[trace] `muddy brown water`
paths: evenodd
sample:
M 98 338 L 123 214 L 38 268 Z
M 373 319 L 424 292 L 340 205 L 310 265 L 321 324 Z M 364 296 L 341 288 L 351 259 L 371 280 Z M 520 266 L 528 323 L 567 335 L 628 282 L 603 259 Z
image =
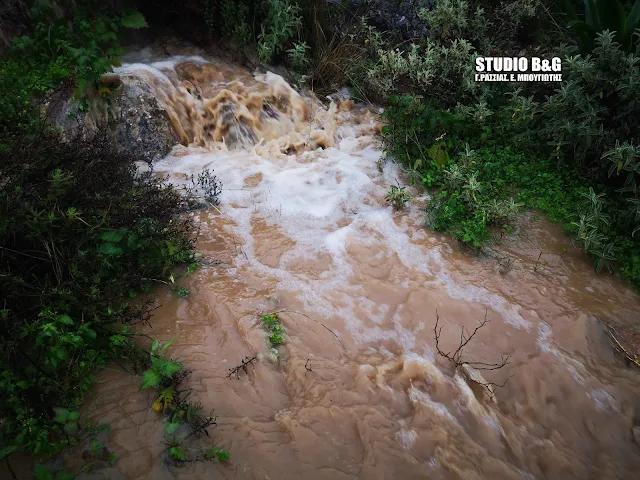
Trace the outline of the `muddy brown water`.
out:
M 220 207 L 193 214 L 201 230 L 197 246 L 206 266 L 183 282 L 192 293 L 184 299 L 162 289 L 151 327 L 140 330 L 161 340 L 178 339 L 169 352 L 193 372 L 186 382 L 206 411 L 214 407 L 219 423 L 211 430 L 212 438 L 184 444 L 193 450 L 214 445 L 230 450 L 230 464 L 194 462 L 178 466 L 166 458 L 162 416 L 151 409 L 153 394 L 139 390 L 139 378 L 111 369 L 104 371 L 84 410 L 91 419 L 113 425 L 106 444 L 118 456 L 115 465 L 92 474 L 89 478 L 158 479 L 624 479 L 639 478 L 640 446 L 633 441 L 632 428 L 640 417 L 640 375 L 614 356 L 600 319 L 619 326 L 636 326 L 640 299 L 628 286 L 609 274 L 594 275 L 593 266 L 557 227 L 529 212 L 519 220 L 517 231 L 494 247 L 512 263 L 469 256 L 450 239 L 424 228 L 424 208 L 429 196 L 419 192 L 406 210 L 394 212 L 383 199 L 390 184 L 404 181 L 399 168 L 381 155 L 378 112 L 343 101 L 327 106 L 295 92 L 277 75 L 254 76 L 236 67 L 198 57 L 174 57 L 157 64 L 147 50 L 138 56 L 144 63 L 125 65 L 118 73 L 145 78 L 168 108 L 184 142 L 154 167 L 180 184 L 186 175 L 211 167 L 224 184 Z M 489 321 L 463 351 L 464 360 L 492 363 L 511 357 L 505 368 L 481 372 L 487 381 L 498 384 L 492 401 L 436 353 L 434 330 L 437 314 L 442 328 L 439 347 L 448 352 L 459 344 L 461 329 L 472 331 L 484 317 Z M 279 311 L 287 334 L 277 356 L 270 350 L 258 314 Z M 259 360 L 237 379 L 227 379 L 228 369 L 257 353 Z

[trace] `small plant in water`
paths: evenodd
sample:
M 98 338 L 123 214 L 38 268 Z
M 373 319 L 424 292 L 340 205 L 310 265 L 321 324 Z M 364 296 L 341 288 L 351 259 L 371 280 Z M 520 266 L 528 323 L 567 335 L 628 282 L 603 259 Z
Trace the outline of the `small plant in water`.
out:
M 90 472 L 107 464 L 107 465 L 111 466 L 116 462 L 116 457 L 114 453 L 110 452 L 108 448 L 104 444 L 104 443 L 98 440 L 93 440 L 90 445 L 90 450 L 85 450 L 82 454 L 82 458 L 89 462 L 81 469 L 86 473 Z
M 207 450 L 203 452 L 204 457 L 207 461 L 216 458 L 217 458 L 219 462 L 227 462 L 230 458 L 230 454 L 227 450 L 215 447 L 212 447 Z
M 177 361 L 163 358 L 163 355 L 167 348 L 175 342 L 175 340 L 170 341 L 161 347 L 159 341 L 155 340 L 152 345 L 150 354 L 151 364 L 151 368 L 143 373 L 141 389 L 156 388 L 161 386 L 170 384 L 174 376 L 182 370 L 182 365 Z
M 187 202 L 190 208 L 195 209 L 219 205 L 219 197 L 222 188 L 222 184 L 217 177 L 213 174 L 213 170 L 205 169 L 195 177 L 195 175 L 187 176 L 188 184 L 182 187 L 187 197 Z
M 186 449 L 181 446 L 183 443 L 174 436 L 167 439 L 166 444 L 168 451 L 169 456 L 175 461 L 180 462 L 184 462 L 187 458 L 187 454 Z
M 268 338 L 272 346 L 272 347 L 276 347 L 284 342 L 283 336 L 286 332 L 282 324 L 278 313 L 271 313 L 273 314 L 264 315 L 260 318 L 263 324 L 267 330 L 268 334 Z
M 405 191 L 405 186 L 399 186 L 391 185 L 386 197 L 385 197 L 388 203 L 391 204 L 394 209 L 400 209 L 404 208 L 406 204 L 413 199 L 412 195 Z
M 178 285 L 174 285 L 171 287 L 171 291 L 175 293 L 179 296 L 183 298 L 187 297 L 190 293 L 190 290 L 182 286 Z
M 187 274 L 190 275 L 194 273 L 199 268 L 199 264 L 194 262 L 195 263 L 190 263 L 187 267 Z

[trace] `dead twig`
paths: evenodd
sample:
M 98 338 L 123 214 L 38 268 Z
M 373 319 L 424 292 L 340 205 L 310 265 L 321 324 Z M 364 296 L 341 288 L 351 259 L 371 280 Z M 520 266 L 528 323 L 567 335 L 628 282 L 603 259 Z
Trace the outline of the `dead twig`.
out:
M 305 367 L 306 371 L 311 371 L 311 372 L 313 371 L 310 366 L 308 366 L 310 359 L 307 359 L 306 364 L 305 362 Z
M 210 435 L 207 428 L 213 425 L 217 425 L 217 417 L 213 413 L 213 409 L 208 417 L 197 415 L 194 419 L 189 422 L 189 424 L 192 428 L 192 430 L 185 438 L 185 440 L 193 436 L 200 438 L 204 434 L 210 438 Z
M 537 272 L 537 270 L 541 257 L 542 253 L 541 251 L 537 259 L 536 263 L 534 267 L 534 272 Z
M 236 378 L 239 379 L 240 371 L 244 371 L 248 375 L 248 366 L 257 360 L 257 355 L 250 358 L 247 356 L 242 360 L 240 365 L 229 369 L 229 373 L 226 378 L 230 379 L 234 375 L 236 375 Z
M 615 329 L 609 325 L 603 322 L 606 327 L 606 332 L 612 342 L 613 349 L 627 360 L 627 362 L 634 364 L 636 367 L 640 368 L 640 360 L 636 354 L 629 353 L 628 351 L 621 343 L 617 338 Z
M 509 377 L 501 384 L 497 384 L 493 382 L 488 382 L 476 371 L 483 370 L 489 371 L 501 369 L 509 363 L 511 356 L 506 356 L 501 354 L 501 358 L 499 362 L 493 363 L 465 360 L 462 358 L 463 350 L 475 336 L 481 328 L 485 326 L 489 321 L 487 317 L 488 313 L 488 309 L 486 309 L 484 318 L 472 332 L 470 333 L 462 327 L 459 344 L 455 351 L 446 353 L 440 349 L 440 339 L 443 326 L 439 326 L 439 315 L 436 309 L 436 322 L 434 328 L 434 333 L 437 353 L 448 360 L 463 374 L 467 381 L 475 383 L 485 388 L 489 395 L 493 400 L 495 387 L 503 387 L 509 379 Z

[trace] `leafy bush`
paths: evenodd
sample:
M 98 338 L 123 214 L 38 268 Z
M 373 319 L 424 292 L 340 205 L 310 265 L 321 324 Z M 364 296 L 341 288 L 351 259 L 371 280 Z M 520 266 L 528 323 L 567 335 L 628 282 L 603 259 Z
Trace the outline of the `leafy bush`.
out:
M 33 34 L 15 38 L 11 54 L 27 64 L 30 70 L 41 71 L 43 66 L 48 66 L 54 84 L 66 77 L 72 77 L 76 85 L 76 97 L 84 96 L 89 87 L 95 87 L 99 77 L 110 70 L 112 65 L 118 65 L 123 51 L 118 40 L 119 30 L 123 28 L 135 29 L 147 27 L 145 19 L 139 12 L 132 10 L 117 12 L 105 7 L 103 3 L 86 0 L 73 8 L 67 10 L 67 16 L 58 17 L 51 6 L 43 2 L 37 3 L 30 11 L 35 26 Z
M 623 4 L 618 0 L 584 0 L 584 21 L 578 18 L 570 0 L 562 0 L 561 5 L 567 17 L 569 27 L 577 33 L 580 39 L 580 45 L 582 53 L 589 53 L 593 50 L 596 38 L 605 31 L 615 32 L 615 39 L 626 53 L 635 53 L 639 38 L 634 34 L 640 26 L 640 1 L 636 1 L 630 11 L 627 13 Z
M 287 0 L 267 0 L 267 6 L 266 19 L 261 25 L 261 30 L 258 36 L 258 52 L 260 59 L 263 63 L 270 63 L 275 57 L 285 50 L 287 45 L 299 34 L 302 24 L 301 10 L 297 3 Z
M 64 143 L 42 124 L 39 142 L 23 143 L 2 139 L 9 148 L 2 152 L 0 196 L 0 288 L 3 304 L 0 313 L 1 361 L 0 387 L 5 393 L 0 400 L 0 415 L 4 420 L 0 443 L 35 453 L 54 453 L 68 443 L 69 428 L 76 428 L 78 419 L 69 415 L 63 423 L 55 414 L 57 408 L 75 411 L 95 379 L 93 371 L 114 359 L 143 364 L 128 326 L 147 318 L 145 303 L 138 306 L 128 303 L 127 298 L 156 278 L 167 278 L 173 266 L 193 259 L 193 228 L 190 222 L 177 217 L 185 209 L 185 200 L 173 188 L 149 175 L 136 176 L 132 157 L 115 151 L 106 136 L 100 135 L 89 141 L 77 138 Z
M 562 85 L 541 105 L 540 130 L 558 157 L 577 163 L 581 167 L 607 173 L 612 155 L 602 156 L 615 147 L 616 143 L 638 144 L 640 140 L 640 56 L 624 54 L 611 31 L 597 34 L 593 54 L 584 56 L 567 54 L 564 61 Z
M 249 8 L 247 5 L 229 0 L 223 0 L 221 4 L 221 9 L 222 31 L 224 37 L 231 39 L 239 45 L 243 46 L 251 42 L 252 33 L 248 23 L 249 13 Z M 213 27 L 213 18 L 209 22 Z M 210 8 L 210 2 L 207 2 L 207 6 Z

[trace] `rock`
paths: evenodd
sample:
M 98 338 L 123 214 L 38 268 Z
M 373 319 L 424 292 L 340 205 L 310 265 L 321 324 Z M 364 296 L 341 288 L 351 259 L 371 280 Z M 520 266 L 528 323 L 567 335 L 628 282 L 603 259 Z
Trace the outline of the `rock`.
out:
M 634 426 L 632 429 L 632 436 L 635 442 L 639 445 L 640 445 L 640 426 Z
M 117 98 L 112 102 L 113 112 L 109 119 L 110 129 L 113 133 L 117 147 L 129 151 L 139 160 L 150 163 L 154 160 L 165 157 L 177 142 L 177 137 L 173 130 L 168 116 L 146 84 L 138 80 L 127 79 L 123 83 Z
M 414 40 L 425 38 L 429 33 L 429 27 L 428 22 L 419 18 L 417 13 L 422 9 L 430 10 L 431 0 L 328 0 L 329 6 L 335 10 L 344 9 L 351 18 L 364 16 L 367 23 L 383 31 L 394 31 L 407 40 Z
M 50 103 L 49 108 L 51 118 L 62 130 L 64 136 L 68 137 L 79 133 L 89 139 L 99 129 L 107 129 L 117 149 L 131 153 L 138 161 L 150 163 L 167 155 L 178 140 L 173 130 L 167 113 L 161 106 L 147 84 L 139 80 L 128 77 L 122 79 L 114 74 L 106 74 L 101 81 L 101 85 L 115 91 L 105 100 L 94 96 L 87 107 L 81 108 L 79 103 L 73 99 L 73 92 L 66 90 L 58 91 Z

